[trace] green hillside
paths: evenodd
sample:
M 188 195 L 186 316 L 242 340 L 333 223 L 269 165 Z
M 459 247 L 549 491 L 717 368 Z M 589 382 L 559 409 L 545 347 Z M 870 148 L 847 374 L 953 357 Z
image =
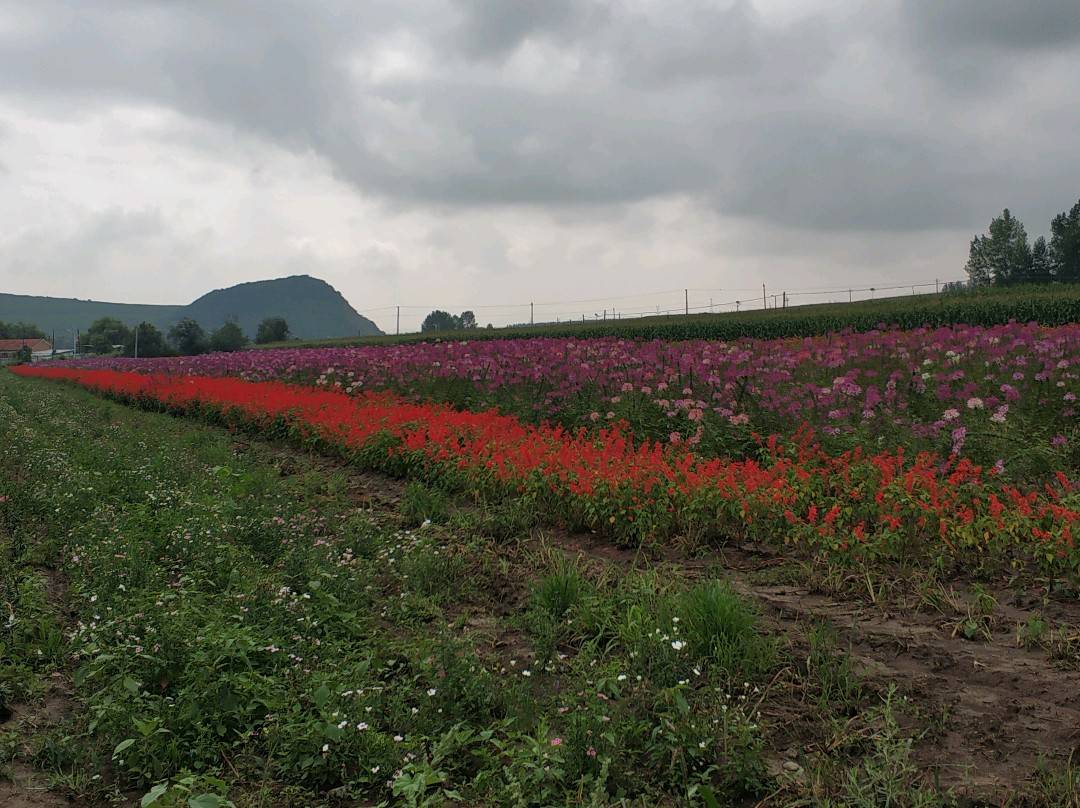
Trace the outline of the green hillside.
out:
M 0 321 L 12 322 L 21 321 L 36 324 L 48 334 L 55 332 L 58 347 L 69 347 L 74 328 L 85 332 L 93 321 L 102 317 L 114 317 L 131 326 L 146 320 L 164 331 L 182 317 L 192 317 L 209 332 L 230 319 L 236 319 L 248 336 L 253 338 L 259 321 L 267 317 L 282 316 L 288 321 L 292 334 L 304 340 L 378 335 L 382 333 L 374 323 L 356 312 L 340 293 L 324 281 L 308 276 L 294 276 L 285 278 L 247 283 L 210 292 L 188 305 L 142 305 L 0 293 Z

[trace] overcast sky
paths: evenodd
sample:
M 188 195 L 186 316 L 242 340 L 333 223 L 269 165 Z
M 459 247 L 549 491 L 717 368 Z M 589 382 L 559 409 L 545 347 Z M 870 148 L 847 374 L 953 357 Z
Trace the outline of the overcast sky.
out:
M 527 311 L 497 308 L 510 302 L 562 303 L 537 309 L 537 318 L 682 304 L 682 287 L 691 288 L 691 305 L 759 296 L 762 281 L 771 291 L 921 282 L 962 277 L 969 239 L 1006 205 L 1022 218 L 1032 236 L 1048 231 L 1048 218 L 1080 199 L 1080 4 L 1073 0 L 735 0 L 76 0 L 0 0 L 0 291 L 137 302 L 178 303 L 237 282 L 305 272 L 326 279 L 385 328 L 393 328 L 393 313 L 376 307 L 404 304 L 403 326 L 414 326 L 428 307 L 474 308 L 481 323 L 527 320 Z

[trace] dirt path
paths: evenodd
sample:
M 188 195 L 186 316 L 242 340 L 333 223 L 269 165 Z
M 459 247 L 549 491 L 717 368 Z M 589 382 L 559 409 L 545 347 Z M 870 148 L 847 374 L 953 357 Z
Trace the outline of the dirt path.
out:
M 1012 626 L 1036 612 L 1012 607 L 1002 609 L 1010 622 L 985 637 L 969 642 L 955 631 L 956 620 L 908 609 L 894 612 L 887 606 L 828 596 L 799 585 L 764 586 L 753 581 L 751 556 L 734 548 L 702 558 L 682 559 L 671 553 L 662 562 L 694 570 L 716 569 L 719 564 L 735 590 L 761 604 L 771 627 L 797 637 L 814 620 L 831 624 L 868 682 L 883 691 L 892 684 L 931 714 L 944 717 L 939 731 L 929 733 L 916 747 L 916 758 L 927 770 L 936 771 L 940 784 L 969 798 L 989 800 L 1022 788 L 1043 760 L 1064 763 L 1080 745 L 1080 672 L 1058 669 L 1044 650 L 1018 647 Z M 545 539 L 568 552 L 627 566 L 648 563 L 641 555 L 591 538 L 544 530 Z M 1070 617 L 1076 611 L 1067 603 L 1051 610 Z

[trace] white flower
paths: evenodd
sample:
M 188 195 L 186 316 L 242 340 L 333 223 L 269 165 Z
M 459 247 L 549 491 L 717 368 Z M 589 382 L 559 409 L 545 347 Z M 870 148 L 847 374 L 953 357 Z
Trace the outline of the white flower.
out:
M 403 736 L 399 735 L 395 735 L 392 739 L 396 742 L 401 742 L 404 740 Z
M 427 694 L 430 698 L 431 697 L 435 696 L 437 692 L 437 688 L 431 688 L 427 690 Z
M 360 731 L 368 730 L 369 726 L 366 722 L 361 722 L 356 725 L 356 729 Z
M 329 751 L 329 745 L 325 743 L 322 747 L 322 752 L 325 753 Z
M 671 647 L 677 651 L 681 651 L 685 647 L 686 643 L 680 640 L 676 640 L 671 642 Z
M 526 669 L 522 671 L 522 675 L 526 677 L 530 677 L 531 675 L 531 671 L 527 669 Z

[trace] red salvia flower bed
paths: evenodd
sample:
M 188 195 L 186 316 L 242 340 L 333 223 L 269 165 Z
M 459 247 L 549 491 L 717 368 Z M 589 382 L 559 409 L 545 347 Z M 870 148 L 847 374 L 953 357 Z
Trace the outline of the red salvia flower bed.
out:
M 1020 490 L 972 462 L 922 453 L 910 457 L 902 450 L 870 455 L 857 450 L 833 457 L 821 451 L 808 428 L 798 431 L 793 440 L 762 439 L 759 459 L 734 460 L 699 457 L 684 448 L 635 441 L 622 424 L 596 431 L 527 424 L 495 411 L 469 412 L 434 404 L 410 403 L 388 393 L 353 395 L 276 382 L 251 382 L 229 377 L 206 377 L 22 366 L 13 369 L 19 375 L 64 380 L 124 401 L 201 416 L 243 428 L 282 433 L 335 450 L 364 465 L 392 473 L 444 478 L 449 484 L 493 496 L 528 496 L 539 511 L 573 526 L 594 529 L 630 544 L 690 531 L 723 538 L 803 545 L 817 551 L 850 555 L 899 557 L 927 553 L 966 562 L 1032 561 L 1049 573 L 1075 575 L 1080 569 L 1074 537 L 1080 517 L 1080 493 L 1063 472 L 1039 490 Z

